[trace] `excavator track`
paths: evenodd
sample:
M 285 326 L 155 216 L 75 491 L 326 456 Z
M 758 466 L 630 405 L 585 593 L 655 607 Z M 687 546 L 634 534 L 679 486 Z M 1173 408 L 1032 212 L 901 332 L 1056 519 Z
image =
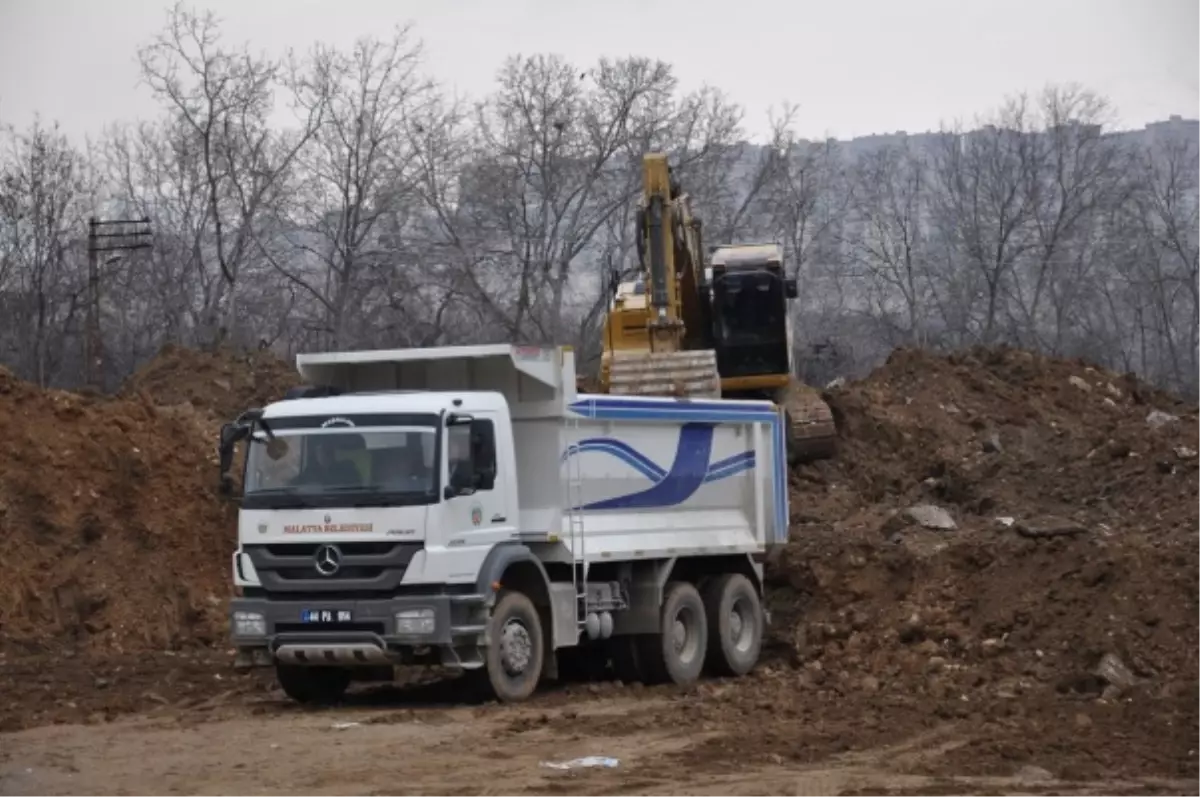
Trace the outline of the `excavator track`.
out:
M 613 352 L 608 364 L 608 392 L 615 395 L 658 396 L 684 398 L 720 398 L 721 392 L 715 353 L 711 350 L 669 352 Z
M 837 431 L 831 409 L 817 390 L 793 378 L 781 392 L 777 402 L 784 408 L 786 421 L 788 425 L 787 434 L 788 461 L 791 466 L 835 457 L 837 449 Z

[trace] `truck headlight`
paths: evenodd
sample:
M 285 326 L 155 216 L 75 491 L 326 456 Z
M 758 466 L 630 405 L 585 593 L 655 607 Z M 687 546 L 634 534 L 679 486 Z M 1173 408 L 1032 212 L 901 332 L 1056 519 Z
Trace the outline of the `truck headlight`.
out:
M 234 635 L 239 636 L 249 637 L 260 636 L 266 636 L 266 624 L 264 616 L 260 613 L 239 611 L 233 613 Z
M 395 615 L 397 633 L 407 635 L 424 635 L 433 633 L 436 626 L 435 614 L 433 608 L 421 608 L 401 611 Z

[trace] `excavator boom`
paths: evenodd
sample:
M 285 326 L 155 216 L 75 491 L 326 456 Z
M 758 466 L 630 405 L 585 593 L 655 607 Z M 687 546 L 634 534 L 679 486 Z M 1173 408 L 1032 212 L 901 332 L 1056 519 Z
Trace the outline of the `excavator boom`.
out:
M 629 395 L 661 395 L 683 397 L 720 397 L 721 391 L 715 351 L 690 347 L 700 322 L 695 312 L 698 300 L 697 265 L 700 261 L 698 223 L 691 217 L 689 199 L 677 191 L 665 154 L 651 153 L 643 159 L 643 194 L 638 213 L 638 250 L 644 273 L 640 294 L 636 283 L 618 289 L 607 323 L 606 342 L 610 344 L 602 362 L 602 379 L 610 393 Z M 614 325 L 621 325 L 619 337 Z

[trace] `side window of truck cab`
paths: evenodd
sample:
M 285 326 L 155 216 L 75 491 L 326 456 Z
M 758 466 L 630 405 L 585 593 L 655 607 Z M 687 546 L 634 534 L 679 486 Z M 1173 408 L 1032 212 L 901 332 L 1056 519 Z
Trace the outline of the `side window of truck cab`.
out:
M 472 478 L 472 485 L 476 491 L 485 491 L 494 489 L 497 472 L 494 422 L 489 419 L 474 419 L 469 426 L 452 427 L 449 438 L 449 473 L 453 476 L 457 470 L 469 464 L 473 465 Z
M 497 468 L 495 438 L 495 428 L 492 420 L 484 419 L 477 419 L 472 422 L 470 429 L 470 441 L 472 457 L 475 468 L 475 486 L 477 490 L 494 490 Z

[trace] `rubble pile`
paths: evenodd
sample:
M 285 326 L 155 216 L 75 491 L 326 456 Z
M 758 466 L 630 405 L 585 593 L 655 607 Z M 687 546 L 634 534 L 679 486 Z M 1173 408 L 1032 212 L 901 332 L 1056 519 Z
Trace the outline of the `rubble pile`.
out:
M 868 714 L 895 703 L 919 707 L 933 721 L 1017 717 L 1024 732 L 1038 716 L 1063 724 L 1062 737 L 1079 741 L 1125 723 L 1133 706 L 1156 718 L 1143 733 L 1150 762 L 1166 757 L 1194 775 L 1197 728 L 1198 493 L 1196 409 L 1123 376 L 1014 350 L 976 350 L 949 357 L 902 349 L 870 377 L 829 392 L 842 435 L 840 457 L 792 473 L 792 539 L 768 574 L 774 623 L 770 651 L 791 672 L 786 683 L 811 700 L 869 704 Z M 1110 707 L 1095 716 L 1091 704 Z
M 221 421 L 231 420 L 244 410 L 280 398 L 299 378 L 293 366 L 268 350 L 239 353 L 230 350 L 202 351 L 169 345 L 127 380 L 121 391 L 123 398 L 145 393 L 157 406 L 189 406 Z
M 282 394 L 292 373 L 286 364 L 262 352 L 246 359 L 226 353 L 199 353 L 170 347 L 134 377 L 116 398 L 103 398 L 38 388 L 0 369 L 0 535 L 9 554 L 0 584 L 0 648 L 28 653 L 63 648 L 116 651 L 204 646 L 224 639 L 225 602 L 230 591 L 229 558 L 235 535 L 235 508 L 217 498 L 216 435 L 219 421 L 244 407 Z

